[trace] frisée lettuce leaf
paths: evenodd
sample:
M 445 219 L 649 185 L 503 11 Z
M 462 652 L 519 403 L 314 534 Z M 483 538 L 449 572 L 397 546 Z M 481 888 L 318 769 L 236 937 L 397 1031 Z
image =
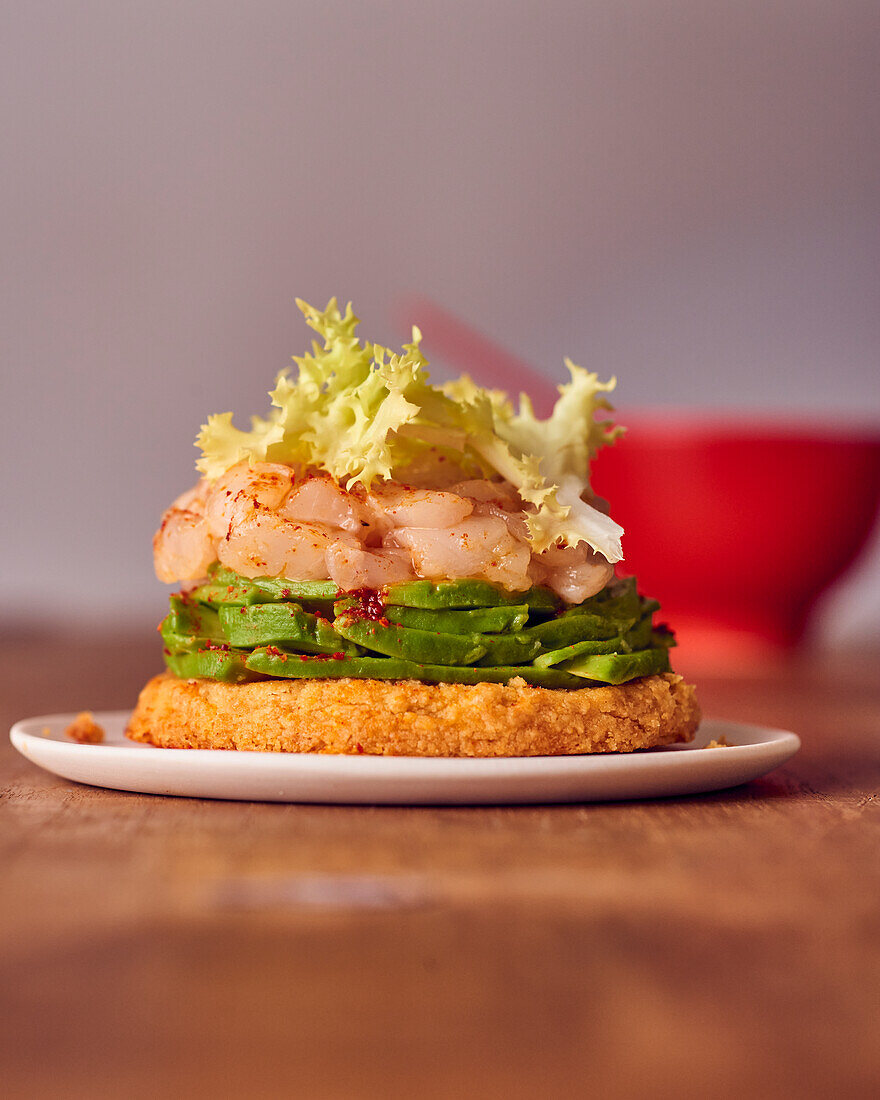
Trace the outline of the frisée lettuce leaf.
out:
M 283 370 L 270 394 L 272 407 L 267 417 L 252 417 L 250 432 L 234 427 L 231 412 L 210 416 L 196 440 L 203 453 L 197 469 L 214 479 L 239 462 L 279 462 L 323 469 L 348 487 L 394 477 L 405 479 L 406 468 L 449 457 L 477 476 L 503 478 L 515 487 L 526 506 L 526 518 L 534 551 L 540 552 L 554 545 L 587 543 L 612 563 L 621 560 L 621 527 L 593 505 L 589 480 L 591 459 L 602 445 L 613 442 L 623 429 L 596 417 L 598 411 L 612 409 L 605 396 L 615 385 L 565 359 L 571 380 L 560 386 L 557 403 L 548 419 L 538 419 L 527 396 L 521 394 L 517 410 L 503 392 L 482 388 L 466 376 L 440 387 L 430 382 L 418 328 L 400 353 L 358 339 L 351 303 L 342 314 L 334 298 L 322 312 L 298 299 L 297 304 L 317 336 L 309 353 L 293 359 L 299 371 L 296 380 Z

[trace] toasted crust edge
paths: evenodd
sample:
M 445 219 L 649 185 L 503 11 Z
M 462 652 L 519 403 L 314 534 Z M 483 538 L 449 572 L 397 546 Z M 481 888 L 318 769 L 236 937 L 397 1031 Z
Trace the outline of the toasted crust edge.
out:
M 144 686 L 126 732 L 131 739 L 161 747 L 406 756 L 497 757 L 626 752 L 692 740 L 701 716 L 693 686 L 671 673 L 642 678 L 622 685 L 566 690 L 533 687 L 516 677 L 506 684 L 486 683 L 471 685 L 352 679 L 269 680 L 239 685 L 199 679 L 182 680 L 163 672 Z

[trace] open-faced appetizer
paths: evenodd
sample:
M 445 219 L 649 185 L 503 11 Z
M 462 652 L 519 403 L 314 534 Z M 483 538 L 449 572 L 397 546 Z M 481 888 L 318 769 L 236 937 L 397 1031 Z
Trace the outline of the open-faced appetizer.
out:
M 171 504 L 153 541 L 158 578 L 181 585 L 160 627 L 167 670 L 144 688 L 128 729 L 129 737 L 159 746 L 311 752 L 446 756 L 505 756 L 627 751 L 691 739 L 700 719 L 693 689 L 669 670 L 670 631 L 653 623 L 658 603 L 639 594 L 634 578 L 615 577 L 623 531 L 590 489 L 590 458 L 622 431 L 601 415 L 613 384 L 565 360 L 570 374 L 548 419 L 538 419 L 524 394 L 516 410 L 504 393 L 483 389 L 466 377 L 440 387 L 430 383 L 417 329 L 399 355 L 358 339 L 350 305 L 343 314 L 334 299 L 323 312 L 298 302 L 319 338 L 297 363 L 298 377 L 279 374 L 267 418 L 254 418 L 249 432 L 234 427 L 230 413 L 210 417 L 199 436 L 201 480 Z

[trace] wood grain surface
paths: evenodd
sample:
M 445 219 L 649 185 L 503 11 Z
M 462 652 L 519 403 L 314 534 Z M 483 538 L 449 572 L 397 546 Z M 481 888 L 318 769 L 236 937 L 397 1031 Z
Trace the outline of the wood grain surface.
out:
M 77 786 L 41 772 L 3 743 L 0 749 L 0 1093 L 16 1097 L 190 1096 L 397 1097 L 876 1097 L 880 1091 L 880 653 L 807 657 L 751 673 L 699 680 L 705 713 L 796 730 L 805 744 L 791 764 L 760 781 L 723 793 L 653 802 L 518 808 L 379 808 L 229 803 L 132 795 Z M 24 634 L 2 647 L 2 724 L 39 713 L 127 707 L 157 664 L 156 636 L 147 632 L 67 641 Z

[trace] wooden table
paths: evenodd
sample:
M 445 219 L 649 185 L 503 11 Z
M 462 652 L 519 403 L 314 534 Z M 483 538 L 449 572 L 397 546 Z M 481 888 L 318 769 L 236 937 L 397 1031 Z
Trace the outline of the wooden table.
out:
M 361 808 L 232 803 L 137 796 L 76 786 L 39 771 L 4 745 L 0 750 L 0 936 L 0 1091 L 4 1096 L 594 1097 L 869 1097 L 880 1093 L 880 654 L 809 659 L 749 676 L 704 678 L 700 689 L 707 714 L 794 728 L 805 740 L 801 755 L 770 777 L 727 793 L 654 802 L 517 808 Z M 51 638 L 21 636 L 3 646 L 2 718 L 129 705 L 157 661 L 155 636 L 86 638 L 77 649 Z

